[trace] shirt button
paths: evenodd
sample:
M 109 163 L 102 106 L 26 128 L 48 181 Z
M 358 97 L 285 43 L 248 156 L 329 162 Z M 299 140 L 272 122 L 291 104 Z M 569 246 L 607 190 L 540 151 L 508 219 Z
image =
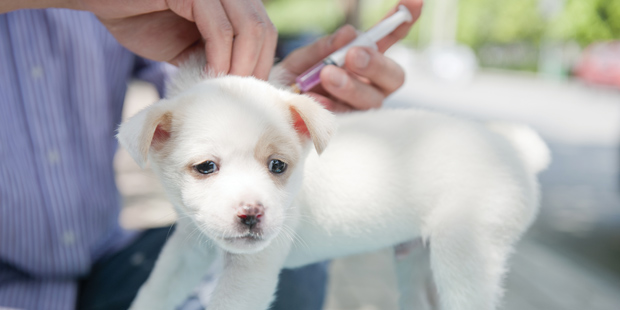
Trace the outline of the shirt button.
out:
M 47 157 L 49 163 L 51 164 L 55 164 L 59 162 L 60 158 L 59 152 L 56 150 L 52 150 L 48 152 Z
M 62 236 L 62 242 L 67 246 L 71 246 L 75 244 L 76 238 L 75 234 L 71 231 L 65 231 Z
M 41 78 L 43 76 L 44 72 L 43 68 L 40 66 L 35 66 L 31 68 L 31 77 L 35 79 Z

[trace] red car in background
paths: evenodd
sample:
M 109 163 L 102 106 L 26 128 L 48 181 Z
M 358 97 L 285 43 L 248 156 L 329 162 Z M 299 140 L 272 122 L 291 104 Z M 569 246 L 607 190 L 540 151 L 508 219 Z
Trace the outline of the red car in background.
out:
M 589 46 L 585 49 L 580 59 L 574 69 L 575 76 L 589 83 L 597 84 L 608 85 L 620 88 L 620 41 L 611 41 L 613 42 L 596 43 Z

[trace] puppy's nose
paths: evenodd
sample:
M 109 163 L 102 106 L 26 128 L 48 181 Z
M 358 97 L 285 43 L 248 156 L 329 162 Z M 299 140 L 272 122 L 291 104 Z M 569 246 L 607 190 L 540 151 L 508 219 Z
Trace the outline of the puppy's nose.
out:
M 260 218 L 263 216 L 264 210 L 264 206 L 260 202 L 253 204 L 242 204 L 238 210 L 237 215 L 241 222 L 242 223 L 247 226 L 251 229 L 258 223 L 260 222 Z

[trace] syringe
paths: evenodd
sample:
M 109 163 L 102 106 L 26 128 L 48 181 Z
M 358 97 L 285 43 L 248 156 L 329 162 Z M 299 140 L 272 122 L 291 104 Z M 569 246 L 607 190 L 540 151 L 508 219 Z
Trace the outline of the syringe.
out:
M 404 5 L 400 5 L 395 13 L 370 29 L 366 32 L 361 34 L 354 40 L 345 46 L 336 51 L 297 77 L 294 84 L 290 85 L 294 92 L 305 92 L 311 89 L 320 83 L 320 73 L 323 68 L 328 65 L 333 65 L 341 67 L 344 63 L 346 54 L 350 48 L 357 46 L 365 46 L 377 48 L 376 42 L 393 32 L 399 26 L 405 22 L 411 22 L 413 18 L 409 11 Z

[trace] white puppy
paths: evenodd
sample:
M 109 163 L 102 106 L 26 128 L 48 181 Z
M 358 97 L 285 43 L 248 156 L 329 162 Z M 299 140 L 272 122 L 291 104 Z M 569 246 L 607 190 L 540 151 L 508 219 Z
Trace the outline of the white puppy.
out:
M 142 111 L 121 126 L 118 137 L 121 143 L 141 166 L 149 159 L 179 215 L 176 230 L 166 244 L 153 272 L 133 303 L 132 309 L 174 309 L 193 289 L 218 255 L 224 255 L 224 268 L 209 305 L 209 310 L 266 310 L 273 299 L 280 270 L 285 267 L 296 267 L 336 257 L 375 250 L 422 237 L 430 250 L 430 263 L 442 310 L 495 310 L 502 295 L 502 281 L 508 257 L 515 243 L 532 222 L 537 212 L 539 196 L 536 174 L 549 163 L 548 149 L 534 131 L 519 126 L 502 124 L 485 125 L 434 113 L 416 110 L 378 110 L 334 116 L 308 97 L 291 93 L 255 79 L 230 76 L 208 79 L 198 70 L 202 65 L 187 66 L 172 83 L 168 97 Z M 424 309 L 429 306 L 422 297 L 402 296 L 401 309 Z M 399 274 L 403 283 L 408 282 L 405 266 Z M 416 263 L 406 259 L 398 265 Z

